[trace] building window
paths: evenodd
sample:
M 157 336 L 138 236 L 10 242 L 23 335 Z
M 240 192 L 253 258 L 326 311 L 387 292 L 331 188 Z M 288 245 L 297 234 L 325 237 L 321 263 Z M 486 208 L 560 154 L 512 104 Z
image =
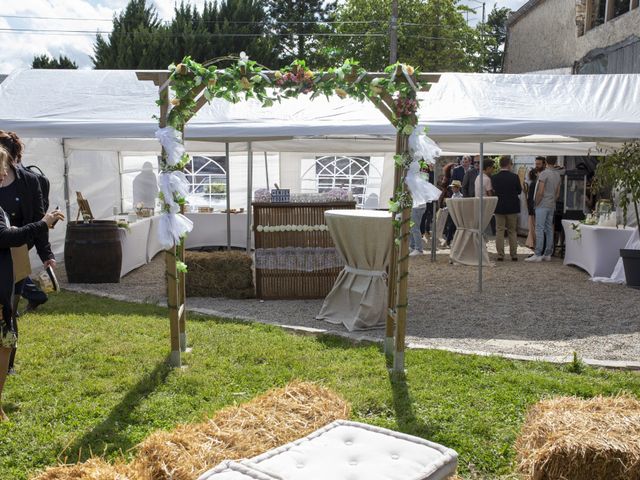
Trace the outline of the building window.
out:
M 193 156 L 190 161 L 185 167 L 184 172 L 189 183 L 190 187 L 190 194 L 188 200 L 190 205 L 198 206 L 215 207 L 220 208 L 225 204 L 226 194 L 226 177 L 227 169 L 225 156 Z
M 587 0 L 587 16 L 585 24 L 585 32 L 589 30 L 605 23 L 638 7 L 638 0 Z
M 375 201 L 375 207 L 377 207 L 382 177 L 381 173 L 373 164 L 370 157 L 324 156 L 317 156 L 314 164 L 303 172 L 301 188 L 303 192 L 315 192 L 320 193 L 328 191 L 334 188 L 342 188 L 350 190 L 359 208 L 371 204 Z

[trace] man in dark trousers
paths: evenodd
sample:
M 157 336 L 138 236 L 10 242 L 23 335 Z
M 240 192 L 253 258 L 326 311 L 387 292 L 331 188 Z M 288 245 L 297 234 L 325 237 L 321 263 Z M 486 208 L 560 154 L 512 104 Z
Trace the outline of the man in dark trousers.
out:
M 512 261 L 517 261 L 517 228 L 518 216 L 520 212 L 520 196 L 522 189 L 519 177 L 511 171 L 512 167 L 511 156 L 502 156 L 500 159 L 500 171 L 492 177 L 491 181 L 495 195 L 499 198 L 495 211 L 496 225 L 496 247 L 498 254 L 497 261 L 504 261 L 504 234 L 506 229 L 508 234 L 510 255 Z

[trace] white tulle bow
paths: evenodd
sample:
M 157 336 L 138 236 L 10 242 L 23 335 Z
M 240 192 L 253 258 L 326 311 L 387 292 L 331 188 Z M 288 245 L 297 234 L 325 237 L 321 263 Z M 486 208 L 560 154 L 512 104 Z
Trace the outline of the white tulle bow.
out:
M 168 165 L 173 166 L 177 165 L 181 160 L 185 152 L 184 144 L 183 143 L 181 133 L 172 127 L 170 126 L 158 129 L 155 133 L 155 136 L 164 148 L 167 154 L 167 158 L 166 161 Z
M 173 171 L 169 172 L 160 172 L 158 178 L 159 189 L 163 196 L 165 204 L 169 206 L 169 213 L 180 213 L 180 206 L 176 199 L 177 198 L 186 198 L 189 193 L 189 184 L 184 173 L 179 171 Z
M 416 160 L 421 160 L 421 159 L 430 164 L 434 163 L 436 158 L 440 156 L 442 152 L 439 146 L 431 139 L 420 132 L 424 130 L 420 128 L 415 128 L 410 136 L 408 140 L 409 151 L 412 157 Z
M 158 231 L 159 241 L 163 248 L 168 249 L 179 243 L 183 237 L 193 229 L 193 222 L 183 215 L 174 213 L 164 213 L 159 220 L 160 222 Z
M 441 155 L 441 149 L 436 143 L 425 135 L 418 132 L 422 129 L 416 128 L 409 138 L 409 150 L 412 160 L 408 169 L 405 181 L 413 199 L 414 206 L 421 205 L 438 200 L 442 192 L 434 185 L 429 182 L 427 174 L 420 172 L 420 159 L 430 164 L 434 164 L 436 158 Z

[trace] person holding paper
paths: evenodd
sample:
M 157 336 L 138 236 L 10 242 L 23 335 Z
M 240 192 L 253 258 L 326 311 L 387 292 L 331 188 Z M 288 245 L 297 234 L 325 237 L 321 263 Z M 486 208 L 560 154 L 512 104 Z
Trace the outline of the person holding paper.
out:
M 2 314 L 0 321 L 0 421 L 7 419 L 2 407 L 2 392 L 8 371 L 9 360 L 13 349 L 16 345 L 17 339 L 14 324 L 13 299 L 15 280 L 11 248 L 19 247 L 32 243 L 37 236 L 47 232 L 49 228 L 53 226 L 56 221 L 64 219 L 63 214 L 59 211 L 45 214 L 41 220 L 27 224 L 19 228 L 10 226 L 8 216 L 4 210 L 0 207 L 0 303 Z M 0 186 L 5 182 L 10 165 L 10 155 L 0 146 Z

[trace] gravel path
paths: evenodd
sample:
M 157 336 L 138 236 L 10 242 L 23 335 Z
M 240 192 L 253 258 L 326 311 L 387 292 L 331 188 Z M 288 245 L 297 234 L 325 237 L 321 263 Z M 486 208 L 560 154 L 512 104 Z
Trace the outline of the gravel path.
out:
M 524 262 L 529 250 L 521 246 L 518 262 L 505 261 L 485 269 L 483 295 L 476 294 L 477 268 L 449 265 L 447 251 L 439 249 L 436 262 L 432 263 L 429 255 L 410 258 L 410 283 L 407 340 L 411 348 L 439 348 L 515 356 L 530 356 L 551 360 L 565 359 L 575 351 L 584 358 L 597 360 L 635 362 L 640 368 L 640 291 L 617 285 L 593 283 L 582 270 L 562 265 L 561 259 L 535 264 Z M 383 339 L 384 329 L 348 334 L 344 328 L 315 320 L 323 300 L 286 301 L 234 300 L 210 298 L 189 298 L 188 303 L 190 309 L 221 316 L 255 320 L 266 323 L 332 332 L 358 339 Z M 130 301 L 164 303 L 164 262 L 160 255 L 152 263 L 129 274 L 118 284 L 88 285 L 68 285 L 61 267 L 60 279 L 65 288 Z M 496 251 L 490 241 L 489 252 Z

